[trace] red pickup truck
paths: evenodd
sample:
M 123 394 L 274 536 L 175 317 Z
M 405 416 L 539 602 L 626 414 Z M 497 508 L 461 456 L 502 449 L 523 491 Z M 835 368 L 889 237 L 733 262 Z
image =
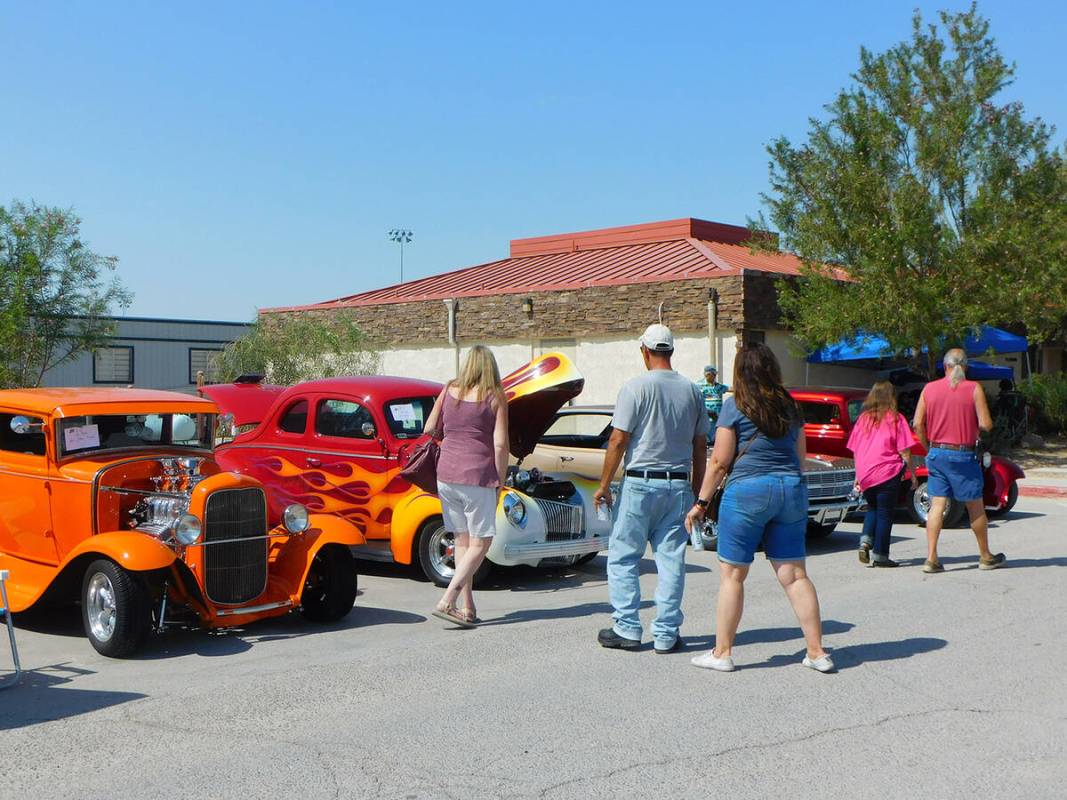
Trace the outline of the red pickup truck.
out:
M 847 441 L 867 395 L 867 390 L 846 388 L 798 387 L 790 389 L 791 394 L 800 404 L 804 415 L 806 444 L 809 453 L 836 456 L 853 456 L 846 446 Z M 983 455 L 984 499 L 988 514 L 993 517 L 1004 515 L 1014 507 L 1018 497 L 1018 480 L 1025 477 L 1021 468 L 1009 459 L 987 453 Z M 928 473 L 925 463 L 926 450 L 920 444 L 913 449 L 918 487 L 913 490 L 910 484 L 910 473 L 901 484 L 900 502 L 917 522 L 925 524 L 930 505 L 927 484 Z M 966 514 L 962 504 L 950 500 L 945 515 L 945 525 L 951 527 L 961 522 Z

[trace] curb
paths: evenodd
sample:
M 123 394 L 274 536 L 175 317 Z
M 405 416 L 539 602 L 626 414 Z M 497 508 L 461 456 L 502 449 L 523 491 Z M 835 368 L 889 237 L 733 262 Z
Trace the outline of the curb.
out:
M 1019 495 L 1026 497 L 1063 498 L 1067 498 L 1067 487 L 1040 485 L 1026 486 L 1019 484 Z

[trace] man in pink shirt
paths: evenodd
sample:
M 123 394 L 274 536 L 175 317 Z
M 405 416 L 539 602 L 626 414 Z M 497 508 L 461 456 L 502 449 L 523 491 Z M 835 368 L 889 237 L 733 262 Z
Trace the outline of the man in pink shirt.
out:
M 951 349 L 944 356 L 945 378 L 925 385 L 915 413 L 914 427 L 919 439 L 928 449 L 926 463 L 929 473 L 928 489 L 932 501 L 927 521 L 928 556 L 923 568 L 925 573 L 939 573 L 944 571 L 936 552 L 948 497 L 965 504 L 980 553 L 979 569 L 985 570 L 996 569 L 1005 562 L 1004 553 L 991 554 L 988 545 L 988 528 L 983 497 L 983 478 L 976 447 L 980 431 L 990 431 L 993 423 L 982 385 L 965 379 L 966 354 L 961 349 Z

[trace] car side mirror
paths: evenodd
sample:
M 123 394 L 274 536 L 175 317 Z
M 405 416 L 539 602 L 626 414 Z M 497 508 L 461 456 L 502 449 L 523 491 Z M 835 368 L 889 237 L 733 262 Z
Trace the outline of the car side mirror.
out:
M 361 431 L 364 436 L 368 438 L 374 438 L 376 433 L 376 429 L 372 422 L 364 422 L 361 427 Z
M 10 422 L 10 428 L 15 433 L 21 435 L 43 431 L 43 423 L 31 421 L 28 417 L 19 415 L 12 418 Z

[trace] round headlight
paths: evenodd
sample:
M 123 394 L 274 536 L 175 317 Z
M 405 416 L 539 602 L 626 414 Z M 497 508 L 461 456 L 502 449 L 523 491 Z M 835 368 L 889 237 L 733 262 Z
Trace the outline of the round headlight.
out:
M 302 533 L 307 530 L 310 525 L 310 521 L 308 511 L 303 505 L 297 504 L 292 504 L 285 508 L 283 514 L 283 524 L 288 531 L 293 534 L 297 534 Z
M 182 545 L 191 545 L 198 541 L 202 533 L 202 527 L 201 522 L 194 514 L 184 514 L 178 520 L 175 527 L 175 536 Z
M 526 517 L 526 508 L 521 498 L 515 493 L 509 492 L 504 496 L 503 503 L 503 508 L 506 518 L 513 524 L 520 527 L 524 524 Z

